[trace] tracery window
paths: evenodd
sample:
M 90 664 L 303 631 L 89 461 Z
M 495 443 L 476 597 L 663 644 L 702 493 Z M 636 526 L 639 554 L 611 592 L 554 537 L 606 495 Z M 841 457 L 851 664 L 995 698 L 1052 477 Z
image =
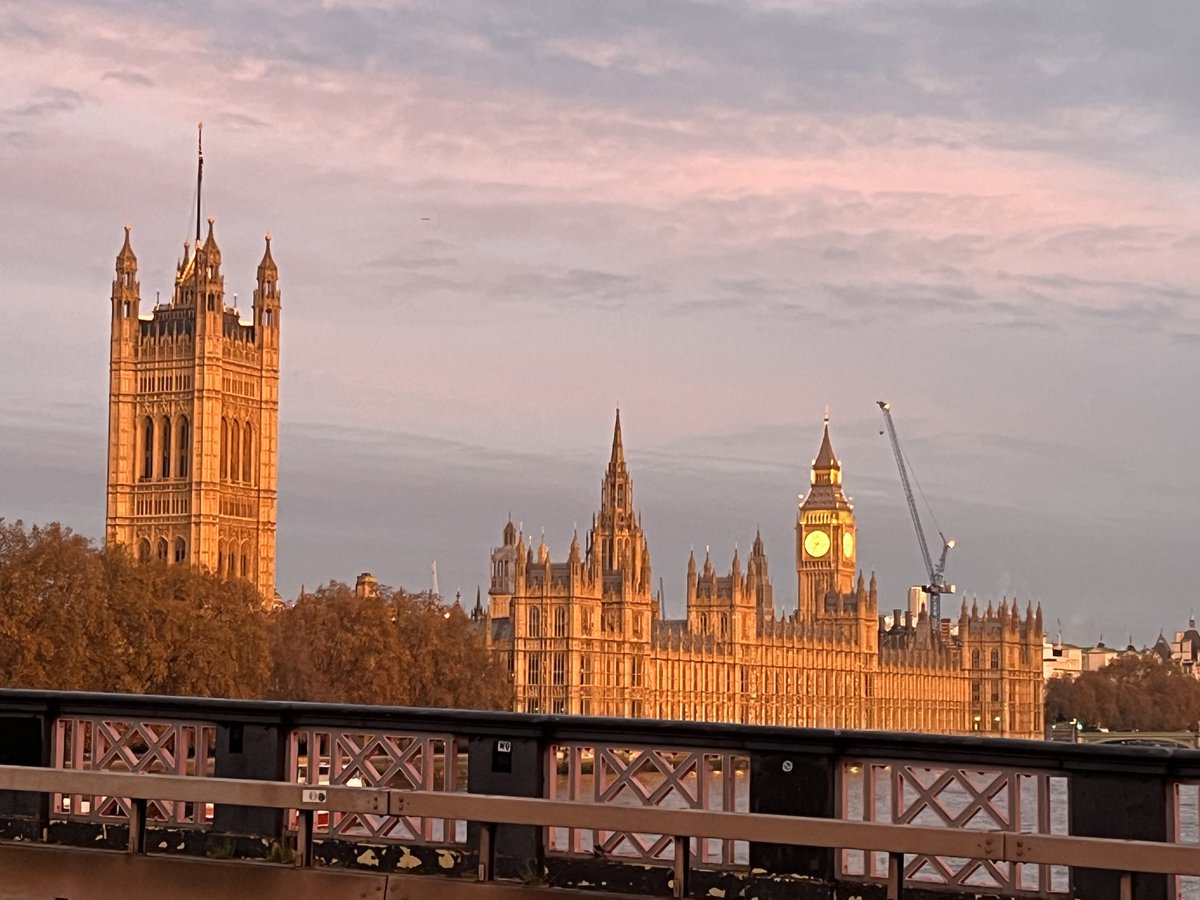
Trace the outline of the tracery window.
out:
M 228 478 L 228 444 L 229 434 L 228 421 L 222 417 L 221 424 L 220 447 L 220 476 L 223 481 Z
M 229 476 L 231 481 L 238 481 L 240 477 L 241 441 L 241 435 L 240 424 L 236 419 L 231 422 L 231 428 L 230 443 L 231 447 L 230 454 L 230 469 Z
M 251 483 L 252 468 L 252 456 L 253 432 L 250 423 L 246 423 L 245 427 L 243 440 L 242 469 L 242 481 L 248 484 Z
M 169 551 L 168 541 L 164 538 L 160 538 L 157 547 L 157 554 L 159 559 L 165 561 L 168 559 Z
M 142 477 L 149 480 L 153 475 L 153 466 L 154 422 L 149 416 L 144 420 L 143 437 L 143 472 Z
M 556 606 L 554 612 L 554 637 L 563 637 L 567 635 L 567 609 L 563 606 Z
M 186 542 L 182 537 L 175 539 L 174 550 L 174 559 L 175 563 L 183 563 L 187 560 Z
M 161 478 L 170 478 L 171 471 L 172 424 L 169 417 L 164 416 L 162 422 L 162 445 L 161 449 L 162 461 Z
M 999 649 L 992 649 L 990 653 L 990 666 L 992 669 L 996 669 L 1000 668 L 1000 653 Z
M 528 615 L 528 637 L 540 637 L 540 610 L 536 607 L 530 607 Z
M 184 478 L 188 476 L 190 433 L 188 416 L 184 415 L 179 417 L 178 442 L 178 462 L 177 473 L 179 477 Z

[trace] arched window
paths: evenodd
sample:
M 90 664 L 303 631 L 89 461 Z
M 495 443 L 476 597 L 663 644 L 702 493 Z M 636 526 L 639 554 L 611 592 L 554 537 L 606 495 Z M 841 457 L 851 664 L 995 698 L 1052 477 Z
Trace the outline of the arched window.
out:
M 708 633 L 708 616 L 706 613 L 702 613 L 700 617 L 700 629 L 702 633 Z
M 238 481 L 240 477 L 241 439 L 240 424 L 236 419 L 231 421 L 230 426 L 230 463 L 229 476 L 231 481 Z
M 139 543 L 138 558 L 141 562 L 146 562 L 150 560 L 151 556 L 151 548 L 150 541 L 144 537 Z
M 992 649 L 990 653 L 990 666 L 992 669 L 996 669 L 1000 668 L 1000 653 L 999 649 Z
M 246 578 L 250 577 L 249 553 L 249 542 L 242 543 L 240 561 L 240 574 L 242 578 Z
M 251 483 L 252 462 L 253 433 L 251 424 L 246 422 L 243 438 L 242 471 L 242 481 L 248 484 Z
M 720 628 L 721 638 L 725 639 L 728 638 L 728 629 L 729 623 L 727 614 L 722 613 L 720 619 Z
M 565 607 L 561 606 L 556 606 L 554 613 L 554 637 L 563 637 L 567 635 L 567 611 Z
M 174 548 L 174 560 L 177 564 L 186 562 L 187 556 L 187 547 L 185 539 L 181 537 L 175 539 Z
M 162 441 L 161 452 L 162 458 L 161 477 L 165 478 L 169 478 L 171 473 L 171 462 L 172 430 L 171 421 L 169 417 L 164 416 L 162 422 Z
M 143 435 L 143 479 L 149 479 L 153 477 L 153 456 L 154 434 L 155 430 L 153 420 L 148 417 L 144 420 Z
M 226 559 L 226 552 L 224 542 L 219 542 L 218 547 L 218 559 L 217 574 L 221 576 L 225 575 Z
M 221 424 L 220 453 L 220 479 L 225 480 L 228 476 L 228 423 L 226 419 L 222 417 Z
M 528 637 L 540 637 L 540 611 L 536 606 L 529 609 L 528 620 Z
M 980 668 L 981 659 L 979 650 L 974 648 L 971 652 L 971 667 L 976 669 Z
M 190 440 L 189 421 L 187 415 L 179 417 L 178 440 L 178 462 L 177 473 L 179 477 L 184 478 L 188 477 Z
M 164 561 L 168 560 L 169 552 L 169 548 L 167 540 L 164 538 L 159 538 L 157 546 L 157 554 L 159 559 Z

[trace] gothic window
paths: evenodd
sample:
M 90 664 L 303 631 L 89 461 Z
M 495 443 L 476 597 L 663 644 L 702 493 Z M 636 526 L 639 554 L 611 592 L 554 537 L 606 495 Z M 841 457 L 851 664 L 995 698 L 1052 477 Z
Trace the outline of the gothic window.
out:
M 188 477 L 189 450 L 190 435 L 189 428 L 189 421 L 186 415 L 180 416 L 178 434 L 178 460 L 177 475 L 182 478 Z
M 976 669 L 980 668 L 981 661 L 980 652 L 977 648 L 971 651 L 971 667 Z
M 973 681 L 971 686 L 972 702 L 978 704 L 981 700 L 981 684 L 977 681 Z
M 130 318 L 130 303 L 126 300 L 122 305 L 122 318 Z
M 565 607 L 561 606 L 557 606 L 554 611 L 554 637 L 563 637 L 567 635 L 567 611 Z
M 273 322 L 273 310 L 269 309 L 265 309 L 263 313 L 263 324 L 268 327 L 272 326 Z
M 592 614 L 590 610 L 584 610 L 582 616 L 582 634 L 585 636 L 591 636 L 593 632 L 593 625 Z
M 554 715 L 566 715 L 566 701 L 562 698 L 555 698 L 553 702 L 552 711 Z
M 177 563 L 184 563 L 187 557 L 186 548 L 186 541 L 182 538 L 177 538 L 174 543 L 174 561 Z
M 143 437 L 143 479 L 150 479 L 153 475 L 153 456 L 154 434 L 155 430 L 153 420 L 148 417 L 144 420 Z
M 248 484 L 251 483 L 253 435 L 251 424 L 246 423 L 243 439 L 242 472 L 242 481 Z
M 591 684 L 591 660 L 588 655 L 582 654 L 580 658 L 580 684 L 586 686 Z
M 700 629 L 702 633 L 708 633 L 708 617 L 707 613 L 702 613 L 700 617 Z
M 219 542 L 218 547 L 218 559 L 217 574 L 223 576 L 225 572 L 225 558 L 226 560 L 225 546 L 224 542 Z
M 540 637 L 540 610 L 536 607 L 531 607 L 528 614 L 528 637 Z
M 236 419 L 231 421 L 230 428 L 230 465 L 229 476 L 231 481 L 238 481 L 240 478 L 240 465 L 241 435 L 240 424 Z
M 221 424 L 220 457 L 220 476 L 223 481 L 228 477 L 228 423 L 226 419 L 222 417 Z
M 1001 690 L 998 682 L 993 682 L 991 689 L 991 698 L 992 702 L 999 702 L 1001 698 Z
M 567 654 L 564 652 L 557 652 L 553 654 L 552 667 L 552 676 L 554 685 L 564 685 L 566 682 L 566 666 Z
M 728 639 L 728 629 L 729 623 L 727 614 L 722 613 L 720 619 L 720 635 L 722 639 Z
M 537 653 L 531 653 L 527 659 L 527 683 L 531 685 L 539 685 L 541 682 L 541 656 Z
M 642 687 L 642 660 L 636 656 L 631 659 L 632 666 L 631 679 L 633 687 Z
M 1000 668 L 1000 651 L 997 649 L 992 649 L 990 653 L 990 666 L 992 669 L 996 669 Z
M 240 574 L 242 578 L 247 578 L 250 576 L 249 553 L 249 544 L 244 542 L 241 549 L 240 566 Z
M 150 541 L 144 538 L 139 542 L 138 557 L 139 561 L 146 562 L 150 560 L 151 556 L 151 548 Z
M 164 538 L 160 538 L 157 547 L 157 555 L 159 559 L 165 561 L 168 559 L 169 552 L 168 541 Z
M 171 463 L 172 429 L 171 422 L 169 417 L 164 417 L 162 421 L 162 445 L 161 449 L 162 457 L 162 462 L 161 477 L 165 478 L 169 478 L 171 473 Z

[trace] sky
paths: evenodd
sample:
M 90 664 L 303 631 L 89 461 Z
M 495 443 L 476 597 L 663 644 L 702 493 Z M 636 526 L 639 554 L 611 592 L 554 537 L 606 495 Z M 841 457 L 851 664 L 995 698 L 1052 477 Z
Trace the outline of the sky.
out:
M 946 573 L 969 600 L 1041 603 L 1049 631 L 1074 642 L 1142 643 L 1183 626 L 1196 607 L 1193 564 L 1199 533 L 1200 268 L 1200 20 L 1192 2 L 903 0 L 458 0 L 0 4 L 0 515 L 103 535 L 109 294 L 124 222 L 132 223 L 144 304 L 171 291 L 174 268 L 194 218 L 196 122 L 205 122 L 204 211 L 215 216 L 228 292 L 249 298 L 267 230 L 284 292 L 277 582 L 283 596 L 370 570 L 386 584 L 426 590 L 436 559 L 442 593 L 474 598 L 508 515 L 564 558 L 574 529 L 591 525 L 618 405 L 636 499 L 670 615 L 682 614 L 687 554 L 709 548 L 719 571 L 762 530 L 779 606 L 795 608 L 794 519 L 826 410 L 859 526 L 859 564 L 879 577 L 883 609 L 903 605 L 923 566 L 876 400 L 887 399 L 922 493 L 927 532 L 957 539 Z

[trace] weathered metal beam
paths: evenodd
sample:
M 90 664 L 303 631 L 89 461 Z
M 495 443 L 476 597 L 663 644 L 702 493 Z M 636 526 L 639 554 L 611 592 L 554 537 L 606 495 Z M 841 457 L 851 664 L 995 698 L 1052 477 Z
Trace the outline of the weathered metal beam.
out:
M 1008 833 L 1003 835 L 1004 841 L 1003 858 L 1017 863 L 1039 863 L 1130 872 L 1187 875 L 1200 875 L 1200 849 L 1194 844 L 1177 844 L 1164 842 L 1050 835 L 1020 834 Z
M 523 798 L 410 791 L 392 791 L 389 811 L 392 815 L 449 817 L 488 822 L 581 828 L 781 843 L 837 848 L 848 847 L 883 851 L 954 856 L 1000 860 L 1003 844 L 1000 833 L 902 825 L 868 823 L 831 819 L 699 810 L 683 810 Z
M 345 812 L 385 814 L 388 809 L 387 790 L 342 786 L 312 786 L 289 783 L 187 776 L 115 773 L 110 771 L 78 770 L 0 765 L 0 790 L 11 790 L 125 797 L 137 799 L 153 799 L 294 809 L 316 809 Z

